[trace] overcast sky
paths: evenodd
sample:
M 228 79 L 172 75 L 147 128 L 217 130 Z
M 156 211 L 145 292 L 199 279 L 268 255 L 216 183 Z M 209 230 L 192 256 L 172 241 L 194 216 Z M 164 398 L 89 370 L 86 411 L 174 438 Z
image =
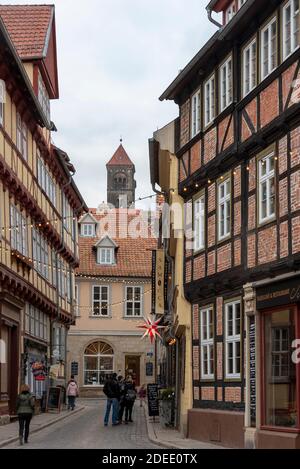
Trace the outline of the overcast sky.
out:
M 77 169 L 76 182 L 88 205 L 94 208 L 106 199 L 106 164 L 117 148 L 122 134 L 124 147 L 136 166 L 137 197 L 143 197 L 152 193 L 150 182 L 148 156 L 148 139 L 156 129 L 162 127 L 178 115 L 178 107 L 169 101 L 161 103 L 158 98 L 179 72 L 197 52 L 215 31 L 215 27 L 208 21 L 205 8 L 209 0 L 44 0 L 39 3 L 56 3 L 56 15 L 59 81 L 60 85 L 60 100 L 52 102 L 52 118 L 58 130 L 53 136 L 54 143 L 66 151 Z M 36 4 L 37 0 L 0 0 L 1 4 Z

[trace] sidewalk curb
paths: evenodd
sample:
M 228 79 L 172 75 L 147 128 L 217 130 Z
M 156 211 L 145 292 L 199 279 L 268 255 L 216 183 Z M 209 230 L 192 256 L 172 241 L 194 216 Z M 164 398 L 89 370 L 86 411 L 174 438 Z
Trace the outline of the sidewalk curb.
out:
M 46 423 L 41 425 L 40 427 L 33 429 L 30 433 L 30 434 L 34 434 L 39 432 L 44 429 L 53 425 L 70 417 L 73 416 L 78 413 L 85 409 L 85 406 L 81 406 L 73 411 L 74 412 L 67 413 L 52 420 L 46 424 Z M 7 440 L 0 442 L 0 448 L 2 448 L 11 444 L 15 442 L 19 441 L 19 436 L 15 437 L 13 437 Z
M 166 449 L 183 449 L 179 447 L 179 446 L 162 441 L 157 439 L 152 425 L 147 414 L 146 406 L 144 404 L 143 407 L 145 415 L 146 422 L 148 435 L 149 440 L 156 445 Z

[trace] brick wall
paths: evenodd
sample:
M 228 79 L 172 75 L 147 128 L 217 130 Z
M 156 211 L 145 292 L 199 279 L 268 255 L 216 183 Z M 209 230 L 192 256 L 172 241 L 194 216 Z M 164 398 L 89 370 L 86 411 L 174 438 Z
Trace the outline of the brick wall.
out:
M 199 140 L 191 149 L 191 174 L 192 174 L 198 170 L 201 166 L 201 145 Z
M 217 131 L 215 127 L 209 131 L 205 134 L 204 139 L 204 164 L 206 164 L 216 157 L 217 143 Z
M 197 280 L 203 278 L 205 275 L 205 255 L 201 255 L 194 259 L 194 280 Z
M 279 99 L 278 84 L 278 80 L 275 80 L 272 84 L 267 87 L 260 95 L 260 107 L 261 127 L 264 127 L 277 117 L 279 113 Z
M 218 259 L 217 257 L 218 272 L 221 272 L 230 268 L 231 266 L 231 243 L 228 243 L 218 249 Z
M 263 230 L 259 232 L 258 237 L 258 262 L 260 265 L 274 261 L 277 259 L 277 226 L 273 226 Z

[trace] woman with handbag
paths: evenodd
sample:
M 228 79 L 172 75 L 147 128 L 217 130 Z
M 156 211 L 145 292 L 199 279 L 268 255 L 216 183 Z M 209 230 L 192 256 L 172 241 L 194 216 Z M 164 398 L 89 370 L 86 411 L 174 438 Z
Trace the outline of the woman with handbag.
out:
M 125 401 L 124 399 L 125 407 L 125 424 L 128 424 L 128 422 L 133 422 L 132 418 L 132 414 L 133 408 L 137 393 L 135 387 L 135 385 L 131 376 L 128 376 L 125 383 L 125 389 L 124 393 Z

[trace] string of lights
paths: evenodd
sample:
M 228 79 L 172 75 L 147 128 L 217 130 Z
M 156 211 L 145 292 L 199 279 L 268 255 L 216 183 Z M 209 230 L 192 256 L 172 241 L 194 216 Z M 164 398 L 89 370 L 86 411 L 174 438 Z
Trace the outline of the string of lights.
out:
M 101 307 L 106 307 L 108 308 L 122 305 L 122 304 L 135 301 L 139 301 L 134 299 L 130 300 L 125 299 L 121 301 L 116 303 L 101 302 L 99 303 Z M 76 309 L 84 309 L 93 310 L 93 306 L 91 305 L 82 305 L 78 304 L 77 306 L 76 304 Z M 145 290 L 144 295 L 146 295 L 152 292 L 152 289 L 150 289 L 146 291 Z
M 190 189 L 194 188 L 193 187 L 197 189 L 201 186 L 200 185 L 197 181 L 196 184 L 195 182 L 192 188 L 192 184 L 190 187 L 186 187 L 188 186 L 183 187 L 183 191 L 186 192 Z M 207 183 L 210 186 L 213 182 L 210 178 L 209 180 L 208 178 Z M 245 169 L 249 172 L 250 171 L 250 167 L 248 164 Z M 264 166 L 266 161 L 262 160 L 261 163 L 262 166 Z M 235 169 L 233 172 L 233 175 L 237 175 L 237 171 Z M 278 159 L 277 155 L 276 157 L 275 155 L 274 160 L 277 161 Z M 220 180 L 224 180 L 224 176 L 222 176 L 221 175 Z M 202 187 L 206 184 L 204 184 L 202 182 L 201 187 Z M 291 152 L 291 156 L 293 156 L 293 152 Z
M 16 225 L 3 225 L 1 228 L 2 232 L 15 230 L 18 231 L 18 230 L 23 228 L 30 227 L 31 229 L 36 228 L 41 228 L 47 226 L 48 226 L 52 223 L 57 224 L 60 222 L 64 222 L 70 219 L 74 221 L 78 220 L 78 218 L 72 215 L 63 217 L 60 218 L 56 217 L 52 219 L 48 219 L 46 223 L 36 222 L 32 222 L 24 223 Z M 134 203 L 139 202 L 137 201 L 142 201 L 156 197 L 155 193 L 145 197 L 141 197 L 135 200 Z M 1 239 L 0 237 L 0 241 L 1 243 Z

